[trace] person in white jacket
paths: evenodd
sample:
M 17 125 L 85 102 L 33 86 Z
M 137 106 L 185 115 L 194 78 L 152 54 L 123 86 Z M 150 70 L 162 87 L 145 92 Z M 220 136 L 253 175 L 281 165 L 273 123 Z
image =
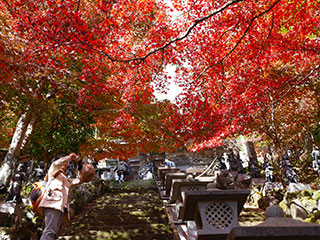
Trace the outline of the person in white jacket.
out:
M 68 214 L 68 218 L 70 218 L 69 211 L 69 192 L 71 187 L 82 183 L 80 179 L 78 178 L 69 179 L 65 173 L 69 162 L 73 160 L 77 162 L 81 161 L 79 157 L 74 153 L 70 153 L 72 154 L 56 159 L 54 159 L 48 171 L 48 177 L 47 181 L 48 183 L 47 190 L 40 203 L 39 208 L 43 210 L 43 214 L 45 219 L 45 228 L 40 239 L 41 240 L 52 240 L 57 238 L 57 235 L 62 223 L 62 221 L 64 214 Z

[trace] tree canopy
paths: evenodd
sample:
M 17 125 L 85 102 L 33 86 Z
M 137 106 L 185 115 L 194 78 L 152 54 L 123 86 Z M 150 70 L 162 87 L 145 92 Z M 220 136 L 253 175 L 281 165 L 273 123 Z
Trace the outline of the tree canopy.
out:
M 319 126 L 319 93 L 320 13 L 318 0 L 220 0 L 216 1 L 200 0 L 173 0 L 170 7 L 166 1 L 144 0 L 101 0 L 97 1 L 81 0 L 46 0 L 42 1 L 2 0 L 0 4 L 0 51 L 1 99 L 5 102 L 11 101 L 9 96 L 15 96 L 19 113 L 28 110 L 39 116 L 55 109 L 60 99 L 78 108 L 68 108 L 75 117 L 82 110 L 87 117 L 84 125 L 92 127 L 91 117 L 95 120 L 96 138 L 86 142 L 82 149 L 87 150 L 99 147 L 111 155 L 136 154 L 140 151 L 173 150 L 192 143 L 191 148 L 195 150 L 220 144 L 224 138 L 239 134 L 261 133 L 280 149 L 298 134 L 305 133 L 313 134 Z M 184 89 L 175 102 L 157 102 L 154 96 L 155 88 L 165 92 L 168 82 L 173 80 Z M 177 66 L 175 79 L 171 79 L 164 69 L 168 64 Z M 116 147 L 117 141 L 124 142 L 132 147 Z

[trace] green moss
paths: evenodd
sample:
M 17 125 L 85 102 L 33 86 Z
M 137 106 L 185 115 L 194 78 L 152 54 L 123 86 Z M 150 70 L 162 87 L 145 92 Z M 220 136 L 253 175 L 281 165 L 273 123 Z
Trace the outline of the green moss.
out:
M 303 221 L 310 223 L 314 223 L 315 222 L 315 218 L 313 217 L 309 217 L 307 218 Z
M 312 199 L 318 201 L 320 198 L 320 191 L 317 191 L 313 193 Z
M 302 192 L 301 190 L 301 195 L 307 197 L 312 197 L 313 193 L 312 190 L 303 190 Z
M 288 207 L 286 204 L 286 200 L 282 200 L 279 204 L 279 205 L 282 209 L 284 211 L 285 213 L 285 211 Z

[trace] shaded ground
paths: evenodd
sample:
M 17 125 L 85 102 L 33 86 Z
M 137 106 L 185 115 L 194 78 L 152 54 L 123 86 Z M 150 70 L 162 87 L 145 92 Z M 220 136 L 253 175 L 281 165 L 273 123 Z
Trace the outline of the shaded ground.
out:
M 156 188 L 137 188 L 134 186 L 130 186 L 125 183 L 112 188 L 111 192 L 104 195 L 98 199 L 89 207 L 73 220 L 64 226 L 60 234 L 59 240 L 74 239 L 115 239 L 150 240 L 154 239 L 159 240 L 164 239 L 169 240 L 174 238 L 166 213 Z

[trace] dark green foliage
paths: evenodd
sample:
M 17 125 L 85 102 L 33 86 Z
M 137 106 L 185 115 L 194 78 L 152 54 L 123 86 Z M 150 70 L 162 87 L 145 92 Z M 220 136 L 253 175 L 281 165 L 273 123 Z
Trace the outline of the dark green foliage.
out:
M 43 160 L 49 160 L 57 154 L 62 153 L 79 152 L 80 145 L 83 144 L 94 135 L 94 130 L 91 124 L 95 122 L 90 113 L 78 107 L 75 102 L 71 101 L 70 102 L 55 100 L 55 106 L 48 111 L 42 113 L 41 118 L 38 120 L 29 143 L 27 151 L 34 159 Z

